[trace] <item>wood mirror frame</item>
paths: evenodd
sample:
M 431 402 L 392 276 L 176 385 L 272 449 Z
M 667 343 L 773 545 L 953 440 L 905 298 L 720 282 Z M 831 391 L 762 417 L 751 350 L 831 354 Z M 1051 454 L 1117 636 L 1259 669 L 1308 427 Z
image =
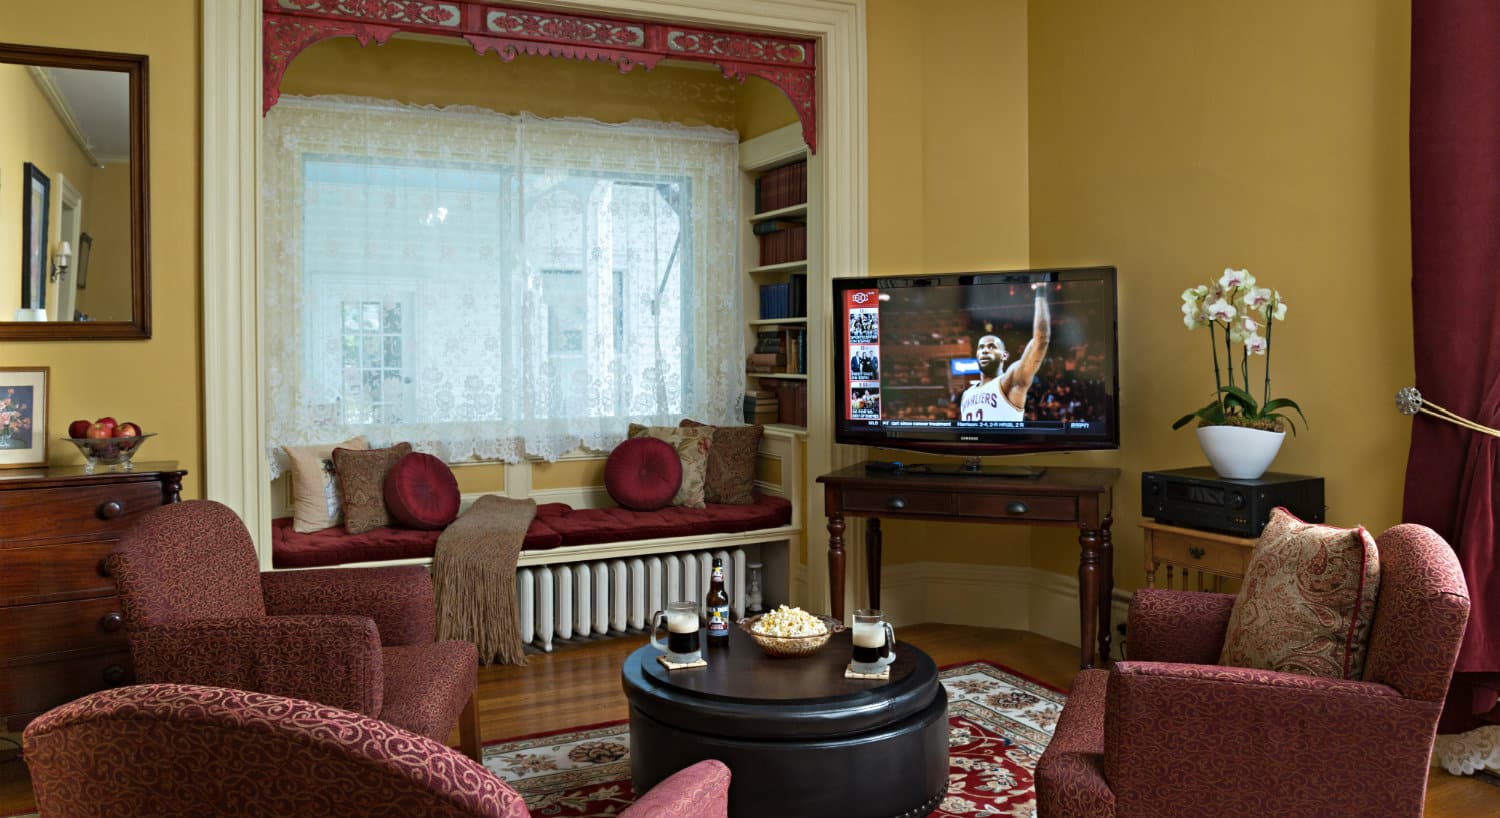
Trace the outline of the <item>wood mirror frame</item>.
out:
M 150 208 L 148 154 L 148 56 L 142 55 L 91 51 L 0 43 L 0 62 L 33 66 L 122 72 L 129 76 L 129 126 L 130 188 L 129 255 L 131 286 L 131 320 L 93 321 L 0 322 L 0 341 L 53 340 L 57 341 L 143 339 L 151 338 L 149 223 Z M 9 259 L 0 259 L 0 263 L 14 263 Z

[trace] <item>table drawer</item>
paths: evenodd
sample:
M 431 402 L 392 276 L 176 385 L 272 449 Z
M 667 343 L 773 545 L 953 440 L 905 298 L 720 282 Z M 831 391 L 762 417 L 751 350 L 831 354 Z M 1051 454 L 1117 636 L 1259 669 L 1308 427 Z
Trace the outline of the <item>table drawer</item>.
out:
M 994 495 L 962 495 L 957 498 L 959 515 L 992 518 L 1011 518 L 1019 521 L 1026 520 L 1057 521 L 1073 522 L 1077 520 L 1077 500 L 1073 497 L 1050 495 L 998 494 Z
M 1207 540 L 1177 535 L 1170 532 L 1154 531 L 1148 540 L 1148 558 L 1160 563 L 1168 563 L 1193 569 L 1235 576 L 1243 576 L 1252 549 L 1228 543 L 1219 543 Z
M 0 717 L 7 731 L 20 731 L 30 719 L 54 707 L 101 689 L 133 683 L 134 679 L 130 653 L 125 650 L 55 661 L 0 667 Z
M 0 656 L 8 664 L 20 657 L 41 656 L 79 650 L 109 650 L 128 649 L 117 595 L 62 603 L 13 606 L 0 611 Z
M 51 545 L 27 544 L 14 548 L 0 548 L 0 606 L 115 594 L 115 581 L 103 573 L 102 563 L 117 541 L 110 539 L 85 542 L 73 542 Z
M 951 514 L 953 510 L 953 494 L 945 492 L 932 492 L 850 488 L 842 492 L 843 506 L 846 511 L 872 512 L 877 514 L 898 512 L 906 514 Z
M 130 526 L 138 516 L 163 504 L 162 485 L 155 481 L 0 491 L 0 539 L 40 538 L 60 535 L 83 536 L 119 533 Z

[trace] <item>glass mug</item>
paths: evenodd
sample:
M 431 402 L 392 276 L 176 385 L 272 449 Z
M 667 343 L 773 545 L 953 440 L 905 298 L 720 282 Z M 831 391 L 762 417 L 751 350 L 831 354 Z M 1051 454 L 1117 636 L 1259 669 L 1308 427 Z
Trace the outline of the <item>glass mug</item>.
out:
M 883 613 L 877 609 L 857 609 L 854 614 L 852 634 L 853 647 L 851 668 L 855 673 L 874 674 L 894 662 L 894 633 L 891 624 L 883 619 Z
M 650 640 L 652 647 L 665 652 L 668 661 L 680 664 L 696 662 L 701 658 L 699 635 L 700 623 L 697 603 L 693 601 L 675 601 L 670 603 L 665 611 L 657 611 L 653 616 Z M 663 627 L 668 631 L 668 640 L 664 646 L 658 639 L 657 632 Z

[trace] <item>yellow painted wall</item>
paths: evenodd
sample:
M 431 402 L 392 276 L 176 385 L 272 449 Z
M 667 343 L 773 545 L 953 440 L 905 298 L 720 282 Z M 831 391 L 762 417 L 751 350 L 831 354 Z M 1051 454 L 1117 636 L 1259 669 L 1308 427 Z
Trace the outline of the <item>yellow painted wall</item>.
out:
M 184 484 L 184 497 L 201 497 L 202 445 L 202 410 L 200 360 L 200 14 L 197 0 L 155 0 L 147 14 L 136 4 L 102 0 L 73 0 L 67 3 L 7 4 L 0 12 L 0 29 L 6 42 L 145 54 L 150 57 L 150 163 L 153 338 L 145 341 L 91 342 L 0 342 L 0 366 L 51 366 L 50 460 L 55 463 L 81 464 L 81 456 L 71 446 L 64 450 L 55 440 L 71 419 L 111 415 L 160 434 L 148 442 L 141 457 L 147 460 L 174 460 L 190 471 Z M 0 182 L 8 195 L 14 178 L 8 168 Z M 0 264 L 15 264 L 8 255 Z
M 130 163 L 108 163 L 104 168 L 94 170 L 93 192 L 84 198 L 82 230 L 91 236 L 92 242 L 85 289 L 78 290 L 76 308 L 96 321 L 131 321 L 131 261 L 129 253 L 130 212 L 129 207 Z M 80 248 L 74 246 L 75 262 Z
M 869 136 L 869 264 L 872 275 L 1024 268 L 1029 264 L 1027 5 L 1021 0 L 870 0 L 867 8 Z M 1027 564 L 1031 532 L 1017 527 L 920 523 L 885 520 L 883 562 L 941 561 L 994 564 Z M 873 450 L 870 456 L 919 461 L 924 458 Z
M 1116 458 L 1122 474 L 1116 499 L 1116 578 L 1121 588 L 1142 585 L 1139 472 L 1205 464 L 1191 430 L 1171 431 L 1172 420 L 1206 402 L 1214 384 L 1202 329 L 1192 335 L 1180 324 L 1179 292 L 1231 266 L 1244 268 L 1285 294 L 1289 318 L 1274 329 L 1274 393 L 1300 402 L 1312 426 L 1286 441 L 1274 470 L 1326 476 L 1329 521 L 1379 530 L 1398 521 L 1410 421 L 1393 410 L 1393 392 L 1412 381 L 1407 141 L 1409 5 L 1403 0 L 1333 3 L 1270 0 L 1254 3 L 1101 3 L 1090 0 L 1036 0 L 1030 4 L 1031 252 L 1037 265 L 1110 263 L 1120 269 L 1123 447 Z M 1077 545 L 1061 531 L 1036 535 L 1033 564 L 1067 575 L 1075 570 Z
M 735 108 L 735 126 L 741 141 L 761 136 L 798 120 L 796 111 L 784 92 L 769 82 L 757 77 L 749 77 L 736 89 Z
M 492 53 L 480 57 L 466 44 L 395 38 L 382 45 L 361 46 L 352 38 L 327 39 L 301 52 L 288 68 L 281 87 L 284 94 L 343 94 L 393 99 L 428 105 L 474 105 L 505 113 L 527 111 L 544 117 L 585 116 L 607 122 L 623 122 L 639 118 L 734 129 L 738 83 L 727 80 L 716 69 L 662 64 L 649 71 L 638 68 L 624 75 L 613 64 L 521 55 L 507 64 Z

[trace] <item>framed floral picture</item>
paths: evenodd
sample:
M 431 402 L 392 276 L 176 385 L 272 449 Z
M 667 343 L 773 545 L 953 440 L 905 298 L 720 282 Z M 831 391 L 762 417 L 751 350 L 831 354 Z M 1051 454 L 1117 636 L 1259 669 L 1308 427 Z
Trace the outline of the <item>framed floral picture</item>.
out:
M 47 466 L 48 428 L 47 418 L 49 409 L 48 390 L 49 367 L 0 367 L 0 469 L 42 467 Z

